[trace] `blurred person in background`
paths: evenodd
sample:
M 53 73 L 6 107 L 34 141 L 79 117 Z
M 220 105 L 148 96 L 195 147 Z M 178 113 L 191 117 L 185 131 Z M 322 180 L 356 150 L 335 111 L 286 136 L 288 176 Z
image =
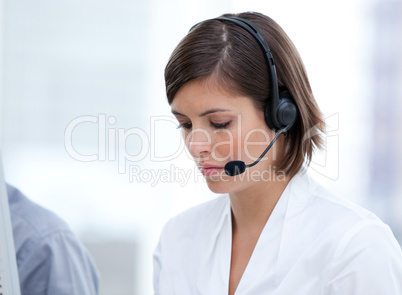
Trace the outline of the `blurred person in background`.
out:
M 221 294 L 238 295 L 245 294 L 352 295 L 402 295 L 402 256 L 401 249 L 389 227 L 370 212 L 332 194 L 313 180 L 305 170 L 310 162 L 315 148 L 322 147 L 322 134 L 325 128 L 322 115 L 313 96 L 303 63 L 294 45 L 279 25 L 266 15 L 250 13 L 229 14 L 202 22 L 193 27 L 173 51 L 165 70 L 166 91 L 169 104 L 180 125 L 188 149 L 212 191 L 224 195 L 188 210 L 171 219 L 164 228 L 154 255 L 154 288 L 157 295 Z
M 52 212 L 36 204 L 11 185 L 7 185 L 7 189 L 18 269 L 21 291 L 21 295 L 64 295 L 68 294 L 83 295 L 98 295 L 98 284 L 99 278 L 97 269 L 89 254 L 65 222 Z

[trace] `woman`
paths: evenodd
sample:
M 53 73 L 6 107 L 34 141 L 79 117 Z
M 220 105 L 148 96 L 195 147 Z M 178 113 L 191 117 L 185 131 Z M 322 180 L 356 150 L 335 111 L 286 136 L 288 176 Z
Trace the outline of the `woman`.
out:
M 168 222 L 163 231 L 154 256 L 154 286 L 156 294 L 184 295 L 197 294 L 283 294 L 314 295 L 318 294 L 357 295 L 402 294 L 402 257 L 401 250 L 390 229 L 371 213 L 331 194 L 314 182 L 305 172 L 315 147 L 321 147 L 321 132 L 324 128 L 322 117 L 312 94 L 303 64 L 294 46 L 285 33 L 272 19 L 257 13 L 242 13 L 208 20 L 194 26 L 173 52 L 165 71 L 167 97 L 173 113 L 179 122 L 187 147 L 212 191 L 224 195 L 182 213 Z

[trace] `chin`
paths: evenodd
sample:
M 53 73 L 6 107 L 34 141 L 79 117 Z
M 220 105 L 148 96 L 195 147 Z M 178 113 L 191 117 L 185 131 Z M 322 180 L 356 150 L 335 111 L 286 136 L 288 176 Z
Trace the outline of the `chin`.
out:
M 218 194 L 223 194 L 233 192 L 235 188 L 235 186 L 232 181 L 231 181 L 225 177 L 226 178 L 217 178 L 219 179 L 207 178 L 206 181 L 208 186 L 211 191 Z

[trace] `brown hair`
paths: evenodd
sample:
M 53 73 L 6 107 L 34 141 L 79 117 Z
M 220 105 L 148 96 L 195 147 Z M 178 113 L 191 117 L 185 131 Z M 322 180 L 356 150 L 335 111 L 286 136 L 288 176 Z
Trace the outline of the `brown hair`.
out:
M 262 50 L 251 34 L 244 29 L 230 22 L 224 22 L 217 20 L 208 20 L 199 24 L 185 36 L 172 53 L 165 70 L 165 79 L 168 102 L 171 104 L 178 89 L 185 83 L 194 79 L 216 79 L 227 91 L 246 96 L 251 98 L 256 108 L 263 112 L 270 96 L 271 82 L 267 65 Z M 285 151 L 281 164 L 277 169 L 281 170 L 291 177 L 301 170 L 304 163 L 309 164 L 311 160 L 314 149 L 322 147 L 322 139 L 321 134 L 324 130 L 325 125 L 320 111 L 313 96 L 305 68 L 296 48 L 281 27 L 269 17 L 259 13 L 246 12 L 238 14 L 226 14 L 222 16 L 236 16 L 252 21 L 258 28 L 269 46 L 275 61 L 279 87 L 284 88 L 290 93 L 299 111 L 297 121 L 285 139 L 284 145 Z

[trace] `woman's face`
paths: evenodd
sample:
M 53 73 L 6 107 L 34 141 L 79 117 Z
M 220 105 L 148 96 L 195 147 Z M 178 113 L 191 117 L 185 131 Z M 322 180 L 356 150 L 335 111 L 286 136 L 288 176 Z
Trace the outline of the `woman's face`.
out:
M 215 193 L 228 193 L 239 192 L 260 185 L 262 181 L 273 181 L 275 177 L 274 166 L 277 166 L 281 158 L 280 147 L 282 143 L 279 139 L 261 162 L 251 168 L 247 168 L 245 173 L 232 177 L 225 174 L 224 167 L 229 161 L 240 160 L 248 164 L 253 163 L 261 154 L 273 138 L 274 134 L 266 124 L 262 112 L 256 109 L 250 98 L 243 96 L 230 94 L 213 81 L 208 80 L 204 81 L 193 80 L 184 84 L 177 92 L 171 105 L 172 112 L 179 122 L 186 145 L 200 170 L 206 179 L 209 187 Z

